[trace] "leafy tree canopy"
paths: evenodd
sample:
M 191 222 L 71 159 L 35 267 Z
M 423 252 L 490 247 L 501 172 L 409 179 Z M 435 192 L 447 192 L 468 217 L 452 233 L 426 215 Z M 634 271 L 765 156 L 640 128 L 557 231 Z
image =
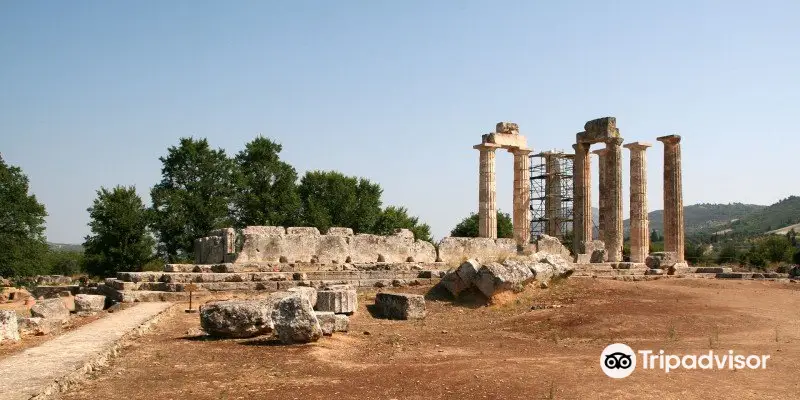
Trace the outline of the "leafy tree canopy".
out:
M 46 213 L 44 205 L 38 202 L 34 194 L 29 194 L 29 180 L 19 167 L 8 166 L 0 155 L 0 275 L 8 277 L 32 275 L 46 272 L 42 257 L 48 249 L 44 234 Z
M 89 209 L 91 234 L 87 236 L 84 244 L 87 272 L 96 276 L 110 276 L 119 271 L 137 271 L 152 258 L 155 242 L 148 232 L 149 212 L 133 186 L 129 187 L 118 186 L 110 190 L 103 188 L 97 191 L 97 197 Z
M 451 231 L 450 235 L 454 237 L 479 237 L 479 229 L 478 225 L 479 219 L 479 214 L 473 213 L 468 217 L 467 217 L 457 224 L 457 226 Z M 498 210 L 497 215 L 497 230 L 498 238 L 513 238 L 513 225 L 512 220 L 509 214 Z
M 414 234 L 416 239 L 432 242 L 433 240 L 430 231 L 430 226 L 424 223 L 420 224 L 418 217 L 408 215 L 408 210 L 404 207 L 389 206 L 384 209 L 379 218 L 374 229 L 375 234 L 388 235 L 393 234 L 395 229 L 403 228 L 411 230 Z
M 335 171 L 310 171 L 305 174 L 301 180 L 298 190 L 302 206 L 302 220 L 304 225 L 316 227 L 323 233 L 330 227 L 348 227 L 359 233 L 375 233 L 376 224 L 381 216 L 381 200 L 382 190 L 379 185 L 366 179 L 347 176 Z

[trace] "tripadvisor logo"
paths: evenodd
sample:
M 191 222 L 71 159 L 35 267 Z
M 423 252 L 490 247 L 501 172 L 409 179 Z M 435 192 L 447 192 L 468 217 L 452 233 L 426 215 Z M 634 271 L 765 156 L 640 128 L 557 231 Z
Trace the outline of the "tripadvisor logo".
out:
M 712 350 L 700 355 L 689 354 L 683 355 L 666 354 L 663 350 L 656 351 L 650 350 L 641 350 L 635 352 L 627 345 L 620 343 L 615 343 L 606 347 L 601 354 L 600 361 L 601 368 L 607 376 L 617 379 L 624 378 L 632 374 L 637 365 L 637 352 L 641 357 L 641 369 L 659 369 L 666 373 L 676 369 L 685 369 L 690 370 L 701 369 L 705 370 L 714 369 L 727 369 L 731 370 L 750 369 L 766 369 L 770 355 L 751 355 L 737 354 L 732 350 L 720 353 L 716 353 Z

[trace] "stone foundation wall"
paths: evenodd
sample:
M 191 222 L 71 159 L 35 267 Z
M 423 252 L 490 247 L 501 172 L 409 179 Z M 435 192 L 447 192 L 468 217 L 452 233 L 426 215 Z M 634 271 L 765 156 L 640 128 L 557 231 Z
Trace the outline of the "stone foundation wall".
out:
M 440 242 L 438 248 L 438 255 L 440 261 L 450 264 L 459 264 L 468 259 L 472 258 L 487 262 L 500 261 L 504 260 L 506 257 L 517 254 L 517 249 L 516 240 L 509 238 L 499 238 L 499 239 L 472 237 L 445 237 Z
M 352 229 L 335 227 L 328 230 L 327 234 L 323 235 L 314 227 L 248 227 L 243 230 L 244 242 L 242 249 L 235 257 L 234 263 L 263 262 L 308 262 L 331 263 L 362 263 L 383 261 L 393 263 L 410 261 L 423 262 L 433 262 L 437 259 L 434 245 L 425 241 L 415 240 L 412 232 L 402 228 L 392 235 L 353 234 Z M 204 258 L 204 260 L 216 260 L 217 258 Z M 203 263 L 213 263 L 216 261 L 207 261 Z
M 228 262 L 231 254 L 235 253 L 235 238 L 236 236 L 234 228 L 225 228 L 212 231 L 208 237 L 196 239 L 194 244 L 195 248 L 195 262 L 199 264 L 209 264 Z

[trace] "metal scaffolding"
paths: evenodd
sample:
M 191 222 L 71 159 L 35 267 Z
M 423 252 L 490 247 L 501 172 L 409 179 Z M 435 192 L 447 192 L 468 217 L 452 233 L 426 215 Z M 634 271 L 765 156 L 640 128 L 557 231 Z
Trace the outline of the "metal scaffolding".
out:
M 571 239 L 573 216 L 573 167 L 574 155 L 565 153 L 561 151 L 547 151 L 530 156 L 531 196 L 531 236 L 533 240 L 539 233 L 557 237 L 563 242 Z

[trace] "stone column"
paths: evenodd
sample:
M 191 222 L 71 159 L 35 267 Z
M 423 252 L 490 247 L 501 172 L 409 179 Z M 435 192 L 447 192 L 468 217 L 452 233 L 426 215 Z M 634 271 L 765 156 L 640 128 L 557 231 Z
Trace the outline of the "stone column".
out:
M 496 197 L 495 168 L 495 149 L 500 146 L 486 143 L 474 146 L 480 152 L 479 175 L 479 236 L 487 238 L 497 238 L 497 220 Z
M 608 210 L 607 193 L 608 190 L 606 177 L 608 173 L 607 160 L 608 147 L 601 149 L 595 150 L 591 153 L 598 155 L 598 175 L 599 197 L 599 207 L 598 230 L 598 239 L 605 241 L 607 237 L 605 237 L 607 229 L 606 224 L 608 215 L 610 211 Z
M 561 183 L 561 159 L 562 153 L 550 152 L 544 152 L 545 162 L 545 217 L 547 220 L 545 228 L 545 233 L 550 236 L 561 237 L 561 206 L 562 202 Z
M 649 226 L 647 200 L 647 170 L 645 153 L 646 149 L 653 145 L 643 142 L 634 142 L 622 146 L 630 150 L 631 157 L 630 162 L 630 232 L 631 262 L 640 263 L 644 263 L 649 251 Z
M 676 253 L 678 261 L 684 261 L 684 216 L 682 190 L 681 153 L 680 143 L 681 137 L 677 135 L 667 135 L 656 139 L 664 144 L 664 229 L 665 251 Z
M 605 217 L 605 235 L 604 239 L 607 251 L 609 262 L 622 262 L 623 232 L 623 204 L 622 181 L 622 138 L 611 138 L 606 141 L 606 147 L 608 150 L 606 154 L 606 177 L 605 185 L 606 191 L 605 196 L 602 192 L 600 197 L 605 197 L 607 214 Z
M 529 157 L 530 149 L 513 149 L 509 151 L 513 154 L 514 159 L 513 208 L 513 225 L 514 235 L 517 245 L 524 246 L 530 243 L 530 161 Z
M 585 253 L 584 243 L 588 242 L 592 240 L 591 186 L 591 166 L 589 156 L 590 144 L 579 142 L 572 146 L 575 150 L 574 166 L 573 189 L 573 204 L 574 208 L 573 213 L 573 247 L 576 254 Z

